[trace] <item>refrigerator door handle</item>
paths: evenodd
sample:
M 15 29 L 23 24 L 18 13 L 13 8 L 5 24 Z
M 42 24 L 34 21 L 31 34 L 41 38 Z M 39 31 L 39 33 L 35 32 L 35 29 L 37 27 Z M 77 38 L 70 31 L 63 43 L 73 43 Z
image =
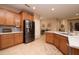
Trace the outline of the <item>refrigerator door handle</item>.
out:
M 32 21 L 31 23 L 31 30 L 32 28 Z
M 27 32 L 29 32 L 29 29 L 27 29 Z

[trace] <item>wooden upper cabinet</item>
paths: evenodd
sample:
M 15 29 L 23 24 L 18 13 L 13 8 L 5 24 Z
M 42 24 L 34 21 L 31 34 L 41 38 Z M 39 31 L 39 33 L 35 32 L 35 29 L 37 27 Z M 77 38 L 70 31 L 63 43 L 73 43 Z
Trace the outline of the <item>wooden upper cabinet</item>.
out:
M 29 19 L 32 20 L 33 20 L 33 15 L 29 15 Z
M 32 21 L 34 18 L 34 16 L 32 14 L 31 17 Z
M 18 27 L 20 27 L 20 21 L 21 17 L 20 14 L 15 13 L 4 9 L 0 9 L 0 25 L 12 25 Z
M 29 19 L 30 20 L 34 20 L 32 18 L 34 17 L 31 17 L 29 13 L 23 11 L 21 14 L 21 23 L 20 21 L 21 25 L 21 30 L 23 30 L 23 21 Z
M 26 12 L 22 12 L 22 18 L 23 20 L 26 19 L 32 20 L 33 18 L 34 17 L 30 14 Z
M 6 16 L 6 25 L 15 25 L 14 20 L 14 14 L 10 12 L 7 11 L 6 14 L 5 18 Z
M 5 23 L 5 11 L 1 9 L 0 10 L 0 25 L 4 25 Z
M 34 20 L 33 19 L 33 17 L 30 13 L 26 12 L 23 11 L 22 14 L 17 14 L 8 10 L 4 9 L 0 9 L 0 25 L 13 25 L 17 27 L 20 27 L 21 24 L 24 24 L 22 23 L 24 19 Z M 22 22 L 21 20 L 22 18 Z M 21 16 L 20 17 L 20 15 L 21 15 Z M 20 18 L 21 18 L 21 19 L 20 20 Z M 20 21 L 21 21 L 21 22 L 20 23 Z
M 24 20 L 29 18 L 27 18 L 28 14 L 26 12 L 22 12 L 22 19 Z
M 16 14 L 14 18 L 15 24 L 16 27 L 20 27 L 20 19 L 21 19 L 19 14 Z
M 30 17 L 30 15 L 28 13 L 27 19 L 31 20 Z

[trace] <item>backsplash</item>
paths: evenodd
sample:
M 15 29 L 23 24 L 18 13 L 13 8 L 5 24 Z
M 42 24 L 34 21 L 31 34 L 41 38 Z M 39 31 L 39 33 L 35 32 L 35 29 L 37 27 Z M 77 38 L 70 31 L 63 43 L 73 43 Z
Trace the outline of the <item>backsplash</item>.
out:
M 2 31 L 2 27 L 0 27 L 0 34 Z
M 8 27 L 12 29 L 12 32 L 16 32 L 20 31 L 20 28 L 14 27 Z M 7 26 L 0 26 L 0 33 L 2 33 L 3 28 Z
M 15 32 L 20 31 L 20 28 L 12 27 L 12 31 Z

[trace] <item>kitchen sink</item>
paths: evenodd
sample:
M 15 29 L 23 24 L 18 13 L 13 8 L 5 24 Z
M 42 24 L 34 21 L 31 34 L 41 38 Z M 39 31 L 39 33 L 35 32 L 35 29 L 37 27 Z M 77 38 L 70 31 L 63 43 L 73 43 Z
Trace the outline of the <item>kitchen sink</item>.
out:
M 60 32 L 60 34 L 70 35 L 69 34 L 68 32 Z

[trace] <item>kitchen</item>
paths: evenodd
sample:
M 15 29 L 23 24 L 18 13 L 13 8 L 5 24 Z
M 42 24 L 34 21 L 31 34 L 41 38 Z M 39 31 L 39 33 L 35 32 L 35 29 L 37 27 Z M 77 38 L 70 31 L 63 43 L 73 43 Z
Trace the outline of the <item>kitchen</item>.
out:
M 18 9 L 10 7 L 9 5 L 9 7 L 4 5 L 0 5 L 1 9 L 0 7 L 0 35 L 1 33 L 0 38 L 1 38 L 0 41 L 1 42 L 0 49 L 2 49 L 13 46 L 18 44 L 23 43 L 23 24 L 24 26 L 23 21 L 26 19 L 33 20 L 33 14 L 31 13 L 27 13 L 26 11 L 22 11 Z M 27 17 L 27 15 L 28 15 L 28 16 Z M 25 18 L 26 17 L 28 18 Z
M 75 4 L 69 5 L 65 5 L 59 4 L 61 5 L 53 4 L 43 4 L 45 5 L 41 4 L 3 4 L 5 5 L 0 5 L 0 50 L 1 48 L 0 54 L 12 54 L 16 55 L 17 54 L 21 54 L 21 55 L 23 54 L 28 55 L 32 54 L 32 55 L 36 54 L 37 55 L 41 54 L 42 56 L 42 54 L 46 55 L 44 54 L 51 55 L 64 55 L 62 54 L 69 55 L 78 55 L 79 53 L 78 34 L 79 35 L 78 33 L 79 29 L 78 25 L 79 23 L 79 16 L 78 11 L 79 13 L 79 7 L 78 7 L 79 5 L 73 5 Z M 25 44 L 24 39 L 24 25 L 23 21 L 29 19 L 27 20 L 31 21 L 35 22 L 35 28 L 33 32 L 35 32 L 34 35 L 36 37 L 32 38 L 35 39 L 35 40 L 27 44 Z M 77 37 L 77 39 L 76 43 L 75 43 L 74 39 L 76 40 Z M 28 40 L 29 39 L 25 40 L 28 41 Z M 71 39 L 73 40 L 69 40 L 70 39 Z M 63 8 L 63 12 L 62 10 Z M 28 36 L 27 34 L 26 36 Z M 74 41 L 73 43 L 72 41 L 73 41 Z

